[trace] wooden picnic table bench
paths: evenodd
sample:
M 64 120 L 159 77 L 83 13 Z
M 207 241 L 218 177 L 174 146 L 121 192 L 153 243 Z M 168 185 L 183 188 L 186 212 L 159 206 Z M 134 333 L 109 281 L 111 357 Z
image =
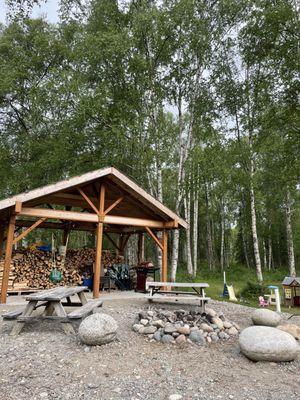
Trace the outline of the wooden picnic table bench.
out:
M 181 300 L 191 299 L 191 296 L 196 296 L 199 301 L 199 305 L 204 309 L 206 303 L 211 299 L 207 296 L 206 298 L 205 289 L 209 287 L 209 284 L 205 283 L 192 283 L 169 282 L 146 282 L 147 299 L 150 301 L 153 301 L 154 296 L 158 295 L 160 298 L 164 298 L 171 299 L 176 301 Z M 176 288 L 181 288 L 192 289 L 193 291 L 176 290 Z
M 26 297 L 27 305 L 22 309 L 15 310 L 2 315 L 3 319 L 16 319 L 16 322 L 12 330 L 11 335 L 18 335 L 21 331 L 25 323 L 44 319 L 46 320 L 61 321 L 63 329 L 66 334 L 71 334 L 75 333 L 74 329 L 70 322 L 76 319 L 84 318 L 91 313 L 97 308 L 102 306 L 103 300 L 97 299 L 87 301 L 86 297 L 84 293 L 86 287 L 82 286 L 76 287 L 58 287 L 31 294 Z M 80 305 L 78 309 L 68 314 L 67 314 L 63 306 L 77 306 Z M 33 311 L 42 306 L 46 307 L 41 315 L 32 315 Z M 71 296 L 78 295 L 80 302 L 78 303 L 71 302 Z M 67 300 L 67 302 L 62 302 L 63 298 Z

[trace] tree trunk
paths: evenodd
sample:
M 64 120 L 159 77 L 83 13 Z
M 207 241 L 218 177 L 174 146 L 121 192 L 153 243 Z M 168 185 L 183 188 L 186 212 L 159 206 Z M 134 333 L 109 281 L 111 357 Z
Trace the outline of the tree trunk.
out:
M 187 271 L 189 275 L 193 275 L 192 253 L 191 250 L 191 232 L 190 228 L 191 224 L 190 215 L 190 201 L 191 203 L 190 197 L 190 193 L 188 192 L 185 197 L 184 200 L 185 219 L 188 224 L 188 226 L 186 230 L 186 246 L 187 266 Z
M 212 238 L 211 223 L 209 211 L 209 195 L 208 190 L 207 183 L 205 183 L 205 191 L 206 219 L 206 234 L 207 254 L 207 259 L 210 271 L 214 268 L 213 255 Z
M 162 170 L 161 166 L 156 164 L 157 168 L 157 194 L 158 194 L 157 198 L 162 204 L 163 202 L 163 191 L 162 174 Z M 157 246 L 154 247 L 156 247 L 157 255 L 157 265 L 159 269 L 161 272 L 162 274 L 162 253 L 161 249 Z M 161 240 L 162 240 L 162 232 L 158 232 L 157 235 L 158 239 Z
M 220 254 L 220 264 L 222 272 L 224 269 L 224 246 L 225 232 L 225 228 L 224 223 L 225 225 L 224 216 L 224 205 L 222 200 L 221 205 L 221 237 Z
M 193 276 L 196 277 L 197 273 L 198 253 L 198 217 L 199 207 L 198 192 L 194 190 L 194 194 L 193 215 L 193 269 Z
M 296 277 L 295 260 L 294 251 L 293 236 L 292 225 L 291 221 L 292 209 L 291 210 L 292 203 L 289 189 L 287 189 L 286 200 L 286 226 L 287 244 L 288 264 L 289 268 L 289 272 L 290 276 L 295 277 Z
M 272 240 L 269 236 L 268 241 L 268 270 L 271 271 L 272 267 L 272 263 L 273 259 L 272 254 Z
M 264 239 L 263 242 L 263 265 L 264 269 L 267 269 L 267 259 L 266 244 Z
M 250 201 L 251 217 L 251 221 L 252 235 L 253 241 L 254 255 L 256 270 L 257 278 L 259 283 L 263 283 L 263 278 L 261 266 L 261 261 L 260 256 L 257 229 L 256 215 L 255 198 L 253 183 L 254 169 L 254 163 L 253 156 L 251 153 L 250 172 Z

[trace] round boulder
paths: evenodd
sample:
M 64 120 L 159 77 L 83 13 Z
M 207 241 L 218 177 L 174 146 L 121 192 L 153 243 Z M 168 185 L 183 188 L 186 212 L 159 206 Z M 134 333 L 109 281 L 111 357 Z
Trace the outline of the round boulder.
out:
M 243 330 L 239 337 L 239 343 L 241 351 L 245 356 L 254 361 L 261 361 L 280 362 L 291 361 L 295 359 L 299 350 L 299 347 L 295 339 L 289 334 L 273 327 L 259 326 L 252 326 Z
M 254 325 L 259 325 L 266 326 L 275 327 L 279 324 L 281 320 L 281 316 L 277 313 L 271 310 L 265 309 L 255 309 L 252 315 L 252 320 Z
M 89 316 L 82 321 L 79 327 L 79 336 L 81 341 L 86 344 L 91 346 L 96 345 L 100 345 L 108 343 L 115 339 L 118 327 L 116 321 L 110 316 L 106 314 L 100 313 L 96 313 Z

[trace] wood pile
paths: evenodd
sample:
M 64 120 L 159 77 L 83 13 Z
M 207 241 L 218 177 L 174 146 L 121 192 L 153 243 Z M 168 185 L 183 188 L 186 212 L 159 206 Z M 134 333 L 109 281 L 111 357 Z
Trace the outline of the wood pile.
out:
M 13 254 L 12 263 L 10 274 L 9 287 L 9 291 L 25 290 L 26 288 L 47 289 L 54 286 L 50 279 L 50 274 L 53 269 L 53 265 L 51 253 L 38 250 L 22 250 Z M 68 249 L 65 260 L 63 256 L 56 254 L 56 269 L 62 272 L 62 280 L 59 284 L 69 286 L 82 284 L 82 276 L 87 266 L 92 267 L 95 260 L 95 249 L 91 248 L 83 249 Z M 109 251 L 103 251 L 102 256 L 102 261 L 104 268 L 108 268 L 115 264 L 123 261 L 123 257 L 118 257 L 114 255 Z M 3 269 L 4 260 L 0 261 L 0 286 L 2 281 Z

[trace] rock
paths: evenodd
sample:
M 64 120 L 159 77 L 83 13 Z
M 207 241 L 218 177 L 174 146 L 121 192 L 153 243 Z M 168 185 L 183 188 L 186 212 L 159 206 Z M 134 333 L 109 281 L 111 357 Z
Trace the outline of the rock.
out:
M 212 341 L 211 337 L 207 337 L 206 340 L 208 343 L 211 343 Z
M 159 342 L 160 340 L 161 342 L 162 332 L 160 329 L 156 331 L 153 336 L 154 339 Z
M 226 319 L 223 313 L 220 313 L 219 318 L 224 322 Z
M 254 325 L 261 325 L 266 326 L 275 327 L 279 324 L 281 320 L 281 316 L 277 313 L 273 311 L 266 309 L 256 309 L 252 314 L 252 320 Z
M 106 314 L 100 313 L 96 313 L 89 316 L 82 321 L 79 327 L 79 337 L 82 342 L 88 345 L 100 345 L 108 343 L 115 339 L 118 327 L 116 321 L 110 316 Z
M 174 325 L 170 323 L 166 323 L 165 327 L 164 328 L 164 332 L 167 334 L 171 334 L 177 330 L 175 326 Z
M 169 335 L 170 334 L 166 334 L 161 337 L 161 342 L 165 344 L 169 343 L 173 343 L 174 341 L 174 340 L 173 336 Z
M 186 336 L 183 334 L 182 334 L 178 336 L 175 341 L 176 341 L 176 344 L 180 345 L 184 343 L 186 343 Z
M 140 311 L 142 312 L 139 312 L 138 317 L 139 315 L 139 320 L 143 319 L 147 319 L 148 314 L 144 311 Z
M 191 330 L 189 326 L 190 325 L 184 325 L 184 326 L 177 328 L 177 332 L 180 334 L 189 335 Z
M 195 331 L 199 331 L 199 327 L 195 326 L 193 327 L 191 327 L 190 330 L 191 332 Z
M 229 329 L 233 326 L 232 325 L 229 321 L 225 321 L 223 322 L 224 328 Z
M 292 335 L 296 340 L 300 340 L 300 326 L 293 324 L 287 324 L 285 325 L 281 325 L 277 326 L 277 329 L 279 329 L 288 333 Z
M 156 328 L 160 328 L 164 327 L 164 322 L 161 320 L 154 320 L 152 323 L 152 325 L 158 327 Z
M 217 328 L 222 329 L 224 326 L 223 321 L 218 317 L 213 317 L 212 319 L 212 323 L 215 325 L 217 325 Z
M 144 327 L 143 332 L 143 334 L 154 334 L 157 330 L 158 329 L 154 326 L 147 325 L 149 326 Z
M 191 341 L 196 343 L 200 345 L 204 345 L 205 343 L 205 339 L 202 334 L 198 331 L 192 331 L 189 336 L 189 338 Z
M 229 335 L 234 336 L 238 334 L 238 330 L 234 327 L 232 326 L 229 330 L 228 328 L 228 333 Z
M 200 326 L 201 329 L 205 332 L 213 332 L 214 328 L 209 325 L 205 323 L 201 323 Z
M 288 333 L 272 327 L 262 326 L 253 326 L 247 328 L 242 331 L 239 337 L 239 343 L 241 351 L 248 358 L 255 361 L 265 361 L 278 362 L 291 361 L 295 359 L 299 351 L 299 347 L 295 339 Z
M 169 400 L 179 400 L 183 399 L 182 395 L 178 394 L 173 394 L 169 396 Z
M 218 337 L 223 340 L 227 340 L 229 339 L 229 335 L 225 332 L 222 331 L 218 333 Z
M 140 321 L 140 325 L 141 324 L 144 326 L 148 325 L 149 322 L 148 319 L 141 319 Z
M 210 336 L 212 341 L 215 342 L 219 341 L 219 338 L 217 334 L 215 333 L 214 333 Z
M 138 332 L 140 328 L 144 327 L 143 326 L 142 324 L 134 324 L 132 327 L 135 332 Z
M 238 331 L 240 331 L 240 327 L 237 323 L 233 323 L 233 327 L 234 325 Z
M 138 331 L 139 334 L 143 334 L 144 332 L 145 327 L 142 325 Z
M 175 339 L 176 338 L 180 335 L 178 332 L 173 332 L 172 335 Z
M 206 314 L 212 317 L 216 317 L 217 315 L 217 314 L 213 309 L 207 308 L 206 310 Z
M 150 309 L 147 313 L 148 316 L 152 318 L 154 316 L 154 312 L 151 310 Z

